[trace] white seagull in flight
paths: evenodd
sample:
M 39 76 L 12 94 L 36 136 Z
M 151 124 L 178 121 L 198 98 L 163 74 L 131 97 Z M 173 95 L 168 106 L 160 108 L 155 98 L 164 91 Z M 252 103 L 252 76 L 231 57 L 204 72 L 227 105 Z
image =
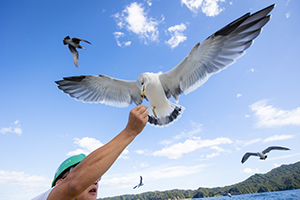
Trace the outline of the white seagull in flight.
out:
M 126 107 L 133 102 L 139 106 L 144 98 L 148 101 L 149 123 L 156 126 L 165 126 L 177 120 L 183 112 L 184 107 L 178 104 L 180 94 L 184 93 L 187 94 L 195 90 L 207 81 L 210 76 L 219 72 L 235 62 L 237 58 L 241 57 L 245 52 L 246 49 L 250 47 L 253 41 L 261 32 L 262 28 L 270 19 L 270 13 L 275 6 L 275 3 L 253 14 L 248 13 L 239 18 L 213 34 L 203 41 L 202 44 L 198 43 L 194 46 L 190 52 L 176 67 L 165 73 L 143 73 L 139 75 L 136 81 L 130 81 L 113 78 L 103 75 L 93 75 L 66 77 L 59 81 L 56 81 L 59 89 L 80 101 L 94 103 L 101 103 L 112 106 L 121 107 Z M 177 103 L 168 100 L 172 95 Z
M 243 163 L 251 156 L 260 156 L 258 157 L 262 160 L 265 160 L 267 157 L 268 156 L 264 154 L 271 152 L 269 151 L 274 150 L 290 150 L 289 148 L 277 146 L 271 146 L 261 152 L 254 153 L 250 152 L 245 153 L 241 161 Z

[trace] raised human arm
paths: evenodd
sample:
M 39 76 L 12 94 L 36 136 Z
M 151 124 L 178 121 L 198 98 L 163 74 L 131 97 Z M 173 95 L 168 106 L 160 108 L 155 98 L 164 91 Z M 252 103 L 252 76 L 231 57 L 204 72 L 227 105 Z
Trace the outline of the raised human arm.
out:
M 144 128 L 148 120 L 148 113 L 145 106 L 139 105 L 130 111 L 129 117 L 127 125 L 124 130 L 120 133 L 113 139 L 109 142 L 103 146 L 97 149 L 90 154 L 79 164 L 73 169 L 66 179 L 56 186 L 50 193 L 47 200 L 72 200 L 79 195 L 92 184 L 107 171 L 119 156 L 122 152 Z

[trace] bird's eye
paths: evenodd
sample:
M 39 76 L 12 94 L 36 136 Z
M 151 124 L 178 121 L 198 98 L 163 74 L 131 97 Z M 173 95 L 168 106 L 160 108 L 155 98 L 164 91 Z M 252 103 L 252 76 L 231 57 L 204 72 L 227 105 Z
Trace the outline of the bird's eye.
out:
M 144 85 L 144 82 L 142 82 L 141 85 Z

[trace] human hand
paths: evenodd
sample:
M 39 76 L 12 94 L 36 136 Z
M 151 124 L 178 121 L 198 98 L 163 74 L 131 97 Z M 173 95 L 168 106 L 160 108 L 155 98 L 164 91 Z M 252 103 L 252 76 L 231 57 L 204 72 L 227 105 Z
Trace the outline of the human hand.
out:
M 138 135 L 143 129 L 146 125 L 148 121 L 148 114 L 147 107 L 142 105 L 139 105 L 137 106 L 131 110 L 129 116 L 128 123 L 125 129 L 126 129 L 134 134 L 134 136 Z

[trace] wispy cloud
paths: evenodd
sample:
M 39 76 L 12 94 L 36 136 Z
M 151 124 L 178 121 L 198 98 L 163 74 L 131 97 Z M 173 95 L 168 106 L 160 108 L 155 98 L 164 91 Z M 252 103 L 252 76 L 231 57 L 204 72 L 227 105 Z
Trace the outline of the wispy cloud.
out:
M 256 139 L 254 139 L 250 141 L 244 143 L 246 144 L 243 145 L 247 146 L 261 141 L 263 139 L 258 138 Z
M 138 35 L 144 42 L 146 45 L 149 41 L 150 42 L 158 41 L 159 32 L 157 27 L 159 23 L 159 22 L 151 17 L 149 17 L 147 12 L 145 12 L 145 7 L 141 3 L 139 4 L 135 2 L 133 2 L 125 8 L 122 12 L 114 14 L 113 16 L 117 22 L 117 26 L 121 29 L 125 28 L 128 31 Z M 151 1 L 147 1 L 148 5 L 152 5 Z
M 267 159 L 267 161 L 270 161 L 275 160 L 288 158 L 298 156 L 300 155 L 300 153 L 295 153 L 297 154 L 291 154 L 282 156 L 272 157 Z
M 269 105 L 267 105 L 268 100 L 261 100 L 249 106 L 250 108 L 254 113 L 257 119 L 256 127 L 263 128 L 261 127 L 266 127 L 271 128 L 284 126 L 289 125 L 300 125 L 300 107 L 290 111 L 288 110 L 282 110 Z
M 31 189 L 38 188 L 49 188 L 51 180 L 52 179 L 46 178 L 48 177 L 34 175 L 23 173 L 25 172 L 7 171 L 0 170 L 0 185 L 7 186 L 11 186 L 15 188 L 17 187 L 28 188 L 26 189 L 31 188 Z
M 182 32 L 186 29 L 186 25 L 182 23 L 179 25 L 172 26 L 168 28 L 168 29 L 169 34 L 170 32 L 171 38 L 167 41 L 164 42 L 169 45 L 172 49 L 176 47 L 182 42 L 186 40 L 187 38 Z
M 238 98 L 242 96 L 242 94 L 237 94 L 236 98 L 237 97 Z
M 295 135 L 275 135 L 267 138 L 262 142 L 266 143 L 264 142 L 270 142 L 283 140 L 290 139 L 295 137 Z
M 7 133 L 16 133 L 18 135 L 22 135 L 22 130 L 20 126 L 21 126 L 18 120 L 16 120 L 16 121 L 12 123 L 9 127 L 4 127 L 0 129 L 0 133 L 6 134 Z
M 249 168 L 246 168 L 241 172 L 246 173 L 258 173 L 259 171 L 259 169 L 257 168 L 253 169 Z
M 183 138 L 191 138 L 195 135 L 201 132 L 202 130 L 201 128 L 202 124 L 192 121 L 190 123 L 192 128 L 191 129 L 190 131 L 183 131 L 179 134 L 176 135 L 171 138 L 173 139 L 165 140 L 161 141 L 160 144 L 165 145 L 169 145 L 176 141 L 177 141 Z
M 231 153 L 231 151 L 230 150 L 226 150 L 218 146 L 212 146 L 209 148 L 217 151 L 211 154 L 207 155 L 207 158 L 212 158 L 216 156 L 220 155 L 220 152 L 224 152 Z
M 153 152 L 152 155 L 157 156 L 164 156 L 169 158 L 170 159 L 176 159 L 180 158 L 184 154 L 189 153 L 201 148 L 214 146 L 222 144 L 230 144 L 233 142 L 228 138 L 224 138 L 222 137 L 211 140 L 207 139 L 208 140 L 203 140 L 199 137 L 192 137 L 191 139 L 187 139 L 184 143 L 181 142 L 174 144 L 169 147 L 166 147 L 161 150 Z
M 131 45 L 131 41 L 124 42 L 120 42 L 120 39 L 118 38 L 124 37 L 125 34 L 122 32 L 114 32 L 114 35 L 118 46 L 122 47 L 126 46 L 130 46 Z
M 225 0 L 181 0 L 181 5 L 186 5 L 188 9 L 190 9 L 193 13 L 195 15 L 197 14 L 199 9 L 201 8 L 201 11 L 208 16 L 212 17 L 216 16 L 221 13 L 224 9 L 225 8 L 220 8 L 219 2 L 225 2 Z
M 135 173 L 124 174 L 120 174 L 106 175 L 106 178 L 101 181 L 101 185 L 104 187 L 112 187 L 117 189 L 126 188 L 132 188 L 132 184 L 140 180 L 136 178 L 139 177 L 141 173 L 142 175 L 143 173 L 143 179 L 147 180 L 147 182 L 151 182 L 150 181 L 163 179 L 177 177 L 182 177 L 198 173 L 204 169 L 208 165 L 199 164 L 201 165 L 189 166 L 170 166 L 172 167 L 166 166 L 160 166 L 152 168 L 148 168 L 145 170 L 140 171 Z

